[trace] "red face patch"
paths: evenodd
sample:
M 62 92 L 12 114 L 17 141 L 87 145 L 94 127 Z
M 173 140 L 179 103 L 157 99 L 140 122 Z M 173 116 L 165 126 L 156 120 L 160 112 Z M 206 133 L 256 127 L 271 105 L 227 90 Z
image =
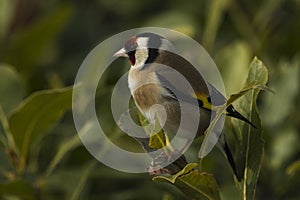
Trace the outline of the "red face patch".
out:
M 129 39 L 125 44 L 125 49 L 129 57 L 130 62 L 131 66 L 135 65 L 135 52 L 138 45 L 136 41 L 137 41 L 137 37 L 133 37 Z
M 129 39 L 125 44 L 125 48 L 127 52 L 134 51 L 135 51 L 135 50 L 137 47 L 138 46 L 137 41 L 137 37 L 133 37 Z
M 135 49 L 134 51 L 128 52 L 128 54 L 131 66 L 134 66 L 135 64 Z

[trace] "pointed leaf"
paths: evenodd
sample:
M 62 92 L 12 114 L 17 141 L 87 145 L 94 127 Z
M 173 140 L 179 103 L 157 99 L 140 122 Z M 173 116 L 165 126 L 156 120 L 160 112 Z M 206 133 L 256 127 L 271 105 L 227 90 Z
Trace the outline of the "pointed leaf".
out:
M 256 89 L 270 91 L 268 92 L 274 93 L 274 91 L 267 87 L 267 86 L 256 80 L 249 80 L 249 83 L 247 80 L 247 82 L 242 90 L 236 93 L 232 94 L 229 98 L 226 103 L 226 105 L 218 106 L 214 108 L 216 112 L 215 118 L 214 118 L 205 132 L 205 137 L 202 143 L 199 153 L 199 158 L 203 158 L 210 152 L 217 142 L 220 134 L 222 133 L 221 127 L 222 129 L 222 125 L 217 124 L 222 122 L 222 117 L 224 114 L 227 107 L 245 95 L 250 91 Z M 243 101 L 244 99 L 240 100 Z M 246 112 L 245 109 L 244 112 Z
M 180 176 L 189 172 L 193 169 L 197 167 L 198 164 L 196 163 L 190 163 L 183 168 L 185 169 L 183 169 L 176 174 L 171 176 L 157 176 L 153 178 L 153 181 L 162 182 L 169 182 L 174 184 L 177 178 Z
M 155 126 L 153 131 L 150 134 L 149 142 L 149 146 L 150 148 L 154 148 L 158 149 L 162 148 L 166 146 L 167 140 L 166 136 L 160 125 L 159 120 L 158 122 L 157 116 L 155 122 L 154 126 Z
M 224 119 L 224 114 L 228 106 L 240 98 L 244 95 L 249 91 L 254 89 L 254 88 L 258 87 L 256 80 L 248 85 L 246 85 L 244 89 L 239 92 L 232 95 L 230 97 L 224 105 L 215 107 L 216 114 L 214 118 L 205 132 L 205 136 L 200 149 L 199 152 L 198 156 L 201 160 L 203 158 L 211 151 L 218 141 L 218 139 L 222 131 L 223 126 L 222 123 Z
M 175 175 L 169 177 L 163 176 L 158 176 L 153 178 L 154 181 L 161 182 L 166 182 L 174 185 L 185 194 L 193 199 L 205 199 L 216 200 L 220 199 L 219 192 L 219 190 L 215 179 L 213 175 L 205 172 L 200 172 L 194 169 L 199 165 L 195 163 L 190 163 L 182 170 Z
M 17 109 L 12 112 L 8 118 L 10 128 L 14 138 L 16 145 L 20 151 L 25 160 L 29 149 L 32 143 L 36 142 L 43 134 L 45 134 L 49 127 L 62 117 L 61 116 L 68 110 L 71 109 L 72 101 L 72 86 L 67 88 L 41 91 L 35 93 L 30 96 L 25 100 L 21 104 Z
M 263 155 L 264 147 L 264 142 L 262 138 L 262 133 L 260 117 L 259 117 L 256 104 L 256 100 L 259 93 L 262 87 L 259 87 L 254 90 L 252 90 L 241 97 L 240 101 L 235 103 L 235 107 L 240 113 L 251 121 L 258 128 L 254 128 L 248 124 L 236 119 L 231 119 L 234 129 L 235 136 L 238 152 L 240 152 L 237 159 L 237 163 L 238 173 L 243 174 L 243 179 L 241 183 L 237 183 L 238 187 L 242 189 L 242 193 L 243 199 L 254 199 L 257 180 L 259 175 Z M 263 63 L 255 57 L 250 65 L 250 69 L 246 83 L 246 85 L 250 84 L 255 81 L 259 85 L 265 86 L 267 82 L 268 77 L 268 73 L 267 69 Z

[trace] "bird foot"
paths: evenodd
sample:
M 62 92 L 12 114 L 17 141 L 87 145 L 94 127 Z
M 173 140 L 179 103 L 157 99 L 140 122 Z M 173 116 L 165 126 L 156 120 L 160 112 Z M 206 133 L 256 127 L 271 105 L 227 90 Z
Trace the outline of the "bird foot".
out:
M 155 157 L 151 163 L 151 164 L 148 169 L 149 174 L 152 175 L 170 174 L 171 175 L 178 173 L 180 171 L 186 166 L 187 162 L 185 157 L 182 153 L 181 151 L 172 151 L 174 152 L 169 152 L 168 156 L 165 152 L 160 153 L 159 155 Z M 172 160 L 177 157 L 179 158 L 170 164 L 164 167 L 163 166 L 167 164 L 165 163 L 170 163 L 171 159 Z

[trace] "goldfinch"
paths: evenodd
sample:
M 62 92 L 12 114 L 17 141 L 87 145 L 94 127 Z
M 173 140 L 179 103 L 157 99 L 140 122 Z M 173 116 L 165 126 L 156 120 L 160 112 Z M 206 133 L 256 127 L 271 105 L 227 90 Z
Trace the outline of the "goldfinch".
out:
M 128 85 L 136 106 L 145 117 L 152 123 L 156 115 L 163 123 L 162 127 L 167 134 L 172 136 L 177 133 L 182 116 L 189 122 L 183 126 L 184 134 L 189 135 L 193 125 L 197 125 L 196 134 L 202 136 L 209 125 L 211 120 L 211 116 L 214 112 L 212 107 L 226 104 L 226 98 L 216 89 L 204 80 L 200 73 L 185 59 L 175 53 L 176 49 L 169 40 L 159 35 L 152 33 L 142 33 L 132 37 L 125 43 L 124 47 L 115 53 L 115 57 L 128 57 L 131 66 L 128 77 Z M 223 133 L 218 142 L 218 145 L 228 160 L 236 176 L 239 179 L 232 154 L 226 142 L 224 134 Z M 239 119 L 255 127 L 249 120 L 244 117 L 230 105 L 226 111 L 226 115 Z M 152 108 L 156 105 L 161 105 L 154 112 Z M 182 106 L 186 106 L 186 113 L 182 113 Z M 199 113 L 199 118 L 195 117 L 195 113 Z

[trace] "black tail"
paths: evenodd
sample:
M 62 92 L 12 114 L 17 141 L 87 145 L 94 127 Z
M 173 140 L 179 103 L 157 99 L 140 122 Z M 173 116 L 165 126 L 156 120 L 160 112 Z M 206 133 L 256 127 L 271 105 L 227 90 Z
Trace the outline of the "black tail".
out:
M 229 165 L 230 164 L 233 171 L 239 182 L 240 180 L 241 182 L 241 177 L 238 175 L 235 163 L 231 152 L 226 142 L 225 142 L 224 146 L 224 150 L 228 161 L 229 161 Z
M 256 126 L 246 118 L 243 116 L 237 111 L 236 111 L 232 105 L 229 105 L 226 110 L 227 111 L 227 115 L 241 120 L 251 125 L 252 127 L 256 128 Z

